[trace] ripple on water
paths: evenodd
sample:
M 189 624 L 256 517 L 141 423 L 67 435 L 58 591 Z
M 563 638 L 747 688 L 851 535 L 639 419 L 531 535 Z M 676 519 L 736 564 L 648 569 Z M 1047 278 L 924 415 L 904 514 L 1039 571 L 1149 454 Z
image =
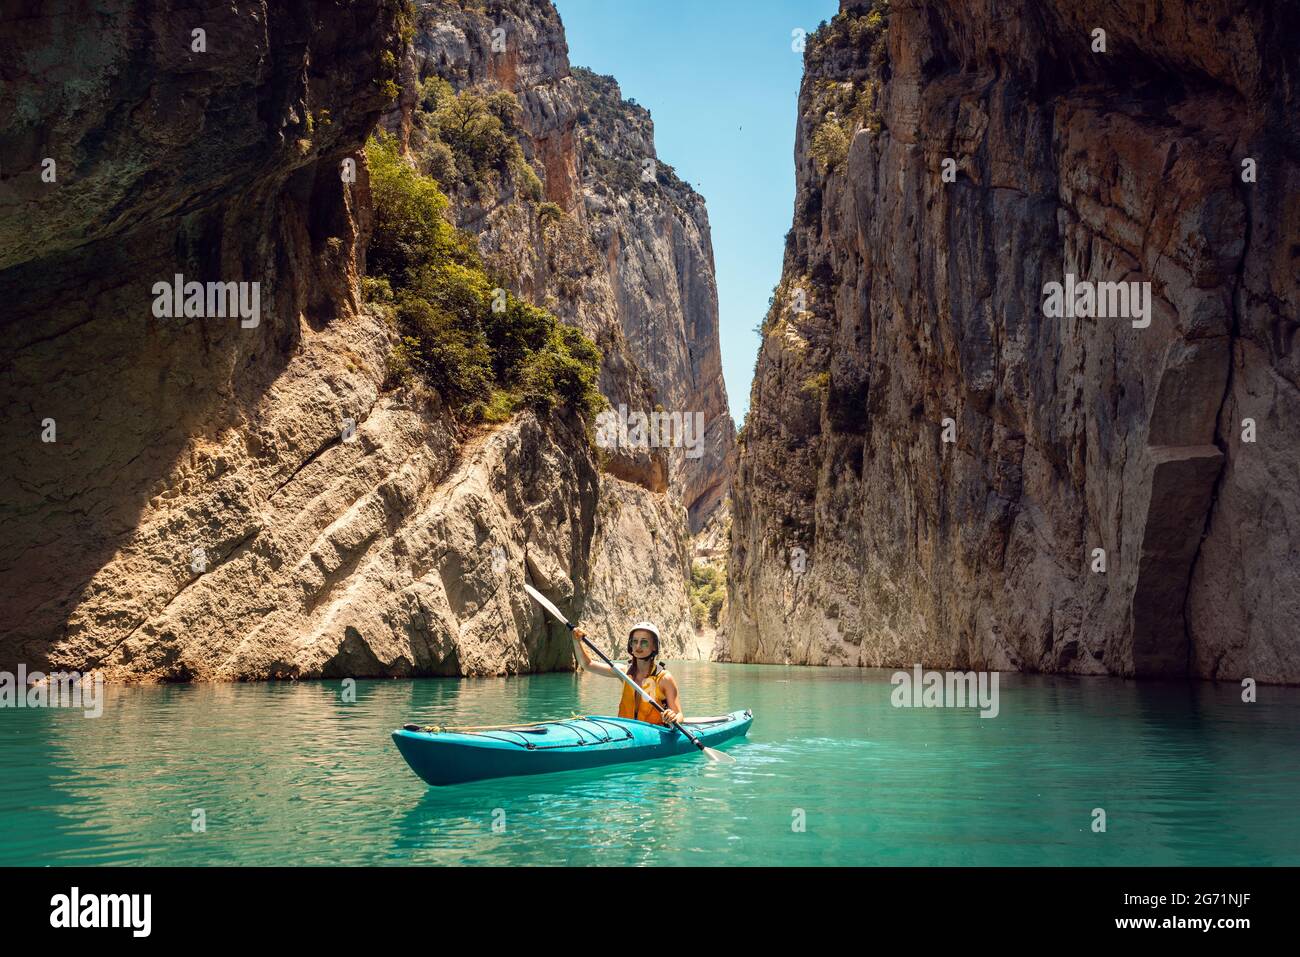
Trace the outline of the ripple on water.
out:
M 1300 689 L 1271 689 L 1268 701 L 1247 707 L 1218 686 L 1152 686 L 1117 680 L 1004 676 L 999 717 L 982 720 L 975 711 L 891 708 L 889 672 L 675 664 L 692 714 L 752 707 L 757 717 L 748 739 L 724 746 L 737 763 L 717 766 L 695 756 L 614 768 L 429 789 L 410 773 L 391 744 L 388 731 L 406 722 L 492 724 L 580 713 L 608 713 L 618 697 L 606 682 L 558 674 L 509 679 L 358 682 L 356 702 L 343 704 L 337 683 L 112 688 L 101 719 L 50 711 L 0 710 L 0 864 L 762 864 L 1300 864 L 1300 831 L 1294 795 L 1300 790 L 1300 759 L 1292 743 L 1300 718 Z M 1109 816 L 1106 835 L 1091 833 L 1091 809 L 1102 806 Z M 191 829 L 196 810 L 206 816 L 206 832 Z

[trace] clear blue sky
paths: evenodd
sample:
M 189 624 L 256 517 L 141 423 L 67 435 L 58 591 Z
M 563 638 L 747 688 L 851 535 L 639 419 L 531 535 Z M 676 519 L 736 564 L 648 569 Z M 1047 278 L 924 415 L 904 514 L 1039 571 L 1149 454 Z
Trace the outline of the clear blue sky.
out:
M 705 197 L 710 218 L 719 292 L 722 363 L 733 417 L 739 427 L 746 411 L 759 340 L 755 333 L 780 274 L 784 237 L 792 221 L 794 184 L 793 147 L 798 91 L 802 73 L 802 54 L 792 51 L 792 31 L 799 27 L 810 33 L 839 10 L 836 0 L 555 0 L 566 30 L 571 64 L 616 77 L 625 98 L 632 99 L 652 112 L 658 156 Z

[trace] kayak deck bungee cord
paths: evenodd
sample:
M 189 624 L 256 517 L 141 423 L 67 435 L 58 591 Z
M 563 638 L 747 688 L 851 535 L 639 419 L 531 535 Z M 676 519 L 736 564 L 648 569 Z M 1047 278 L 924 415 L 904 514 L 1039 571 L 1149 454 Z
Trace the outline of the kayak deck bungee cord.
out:
M 586 769 L 692 753 L 698 746 L 673 727 L 651 724 L 628 718 L 589 716 L 555 721 L 460 728 L 406 726 L 391 733 L 396 746 L 413 771 L 428 784 L 440 786 L 501 777 Z M 699 743 L 710 746 L 747 734 L 754 716 L 747 709 L 723 716 L 683 720 Z

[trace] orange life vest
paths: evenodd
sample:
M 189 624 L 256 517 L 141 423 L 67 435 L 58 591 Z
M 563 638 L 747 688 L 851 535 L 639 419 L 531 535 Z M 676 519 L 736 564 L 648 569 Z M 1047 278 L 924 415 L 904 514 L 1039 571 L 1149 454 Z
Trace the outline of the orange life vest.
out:
M 632 688 L 624 684 L 618 712 L 619 718 L 631 718 L 652 724 L 664 724 L 661 712 L 635 693 Z M 667 697 L 660 683 L 669 673 L 660 665 L 656 664 L 655 670 L 641 682 L 641 687 L 662 706 L 667 707 Z

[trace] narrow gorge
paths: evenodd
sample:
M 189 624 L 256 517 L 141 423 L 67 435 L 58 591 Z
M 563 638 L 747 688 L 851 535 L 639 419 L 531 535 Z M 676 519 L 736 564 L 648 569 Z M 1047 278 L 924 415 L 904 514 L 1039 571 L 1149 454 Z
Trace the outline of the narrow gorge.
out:
M 1293 7 L 1264 0 L 1183 2 L 851 0 L 806 39 L 794 144 L 795 207 L 738 437 L 723 381 L 714 246 L 704 199 L 657 155 L 652 117 L 610 78 L 571 64 L 562 19 L 550 0 L 381 0 L 221 6 L 54 0 L 9 23 L 0 43 L 0 267 L 3 470 L 0 474 L 0 668 L 95 670 L 122 682 L 514 674 L 571 668 L 570 645 L 527 601 L 525 580 L 565 603 L 609 652 L 621 649 L 629 621 L 657 620 L 668 658 L 867 667 L 929 666 L 1075 674 L 1300 682 L 1300 440 L 1300 372 L 1292 341 L 1300 319 L 1300 137 Z M 680 448 L 605 440 L 602 422 L 676 416 Z M 185 284 L 198 285 L 241 309 L 193 321 Z M 1121 315 L 1075 314 L 1075 288 L 1108 290 Z M 67 28 L 93 15 L 102 26 L 93 36 Z
M 721 375 L 712 251 L 705 203 L 656 158 L 649 114 L 623 99 L 614 80 L 570 68 L 562 25 L 550 3 L 392 2 L 227 5 L 201 11 L 164 3 L 146 17 L 128 0 L 104 4 L 95 41 L 66 32 L 91 6 L 67 0 L 24 20 L 21 33 L 0 38 L 0 301 L 4 301 L 4 492 L 0 515 L 0 668 L 99 670 L 110 679 L 151 681 L 504 674 L 572 667 L 568 640 L 545 623 L 519 587 L 526 578 L 606 629 L 601 643 L 620 649 L 627 621 L 656 617 L 671 656 L 706 656 L 690 619 L 688 538 L 724 505 L 735 463 L 734 434 Z M 503 285 L 491 295 L 532 318 L 579 330 L 600 349 L 599 388 L 612 407 L 700 412 L 706 424 L 697 456 L 678 449 L 598 448 L 582 411 L 566 403 L 467 411 L 399 370 L 404 331 L 375 267 L 372 158 L 393 156 L 447 193 L 447 218 L 469 238 L 459 249 Z M 159 319 L 151 288 L 181 281 L 256 284 L 261 308 L 255 319 Z M 460 110 L 470 132 L 492 132 L 499 155 L 485 159 L 442 127 L 443 110 Z M 58 164 L 54 182 L 41 177 L 46 156 Z
M 850 1 L 807 42 L 796 145 L 797 195 L 782 277 L 766 321 L 740 452 L 733 507 L 727 652 L 733 661 L 943 667 L 1300 683 L 1300 440 L 1300 366 L 1291 342 L 1300 320 L 1300 163 L 1294 6 L 1226 0 L 1124 4 L 1092 0 L 947 3 L 940 0 Z M 1148 282 L 1153 306 L 1143 320 L 1047 316 L 1048 283 Z
M 403 913 L 406 866 L 448 882 L 456 915 L 488 915 L 511 905 L 465 881 L 465 868 L 567 868 L 572 879 L 682 867 L 761 873 L 849 867 L 911 948 L 942 897 L 949 917 L 1025 942 L 1153 929 L 1236 933 L 1286 924 L 1285 869 L 1300 866 L 1300 351 L 1300 0 L 15 0 L 0 11 L 0 845 L 17 940 L 63 931 L 188 944 L 215 900 L 237 899 L 236 931 L 272 938 L 346 881 L 353 912 Z M 339 948 L 339 921 L 315 921 L 324 944 Z M 132 868 L 125 889 L 102 869 Z

